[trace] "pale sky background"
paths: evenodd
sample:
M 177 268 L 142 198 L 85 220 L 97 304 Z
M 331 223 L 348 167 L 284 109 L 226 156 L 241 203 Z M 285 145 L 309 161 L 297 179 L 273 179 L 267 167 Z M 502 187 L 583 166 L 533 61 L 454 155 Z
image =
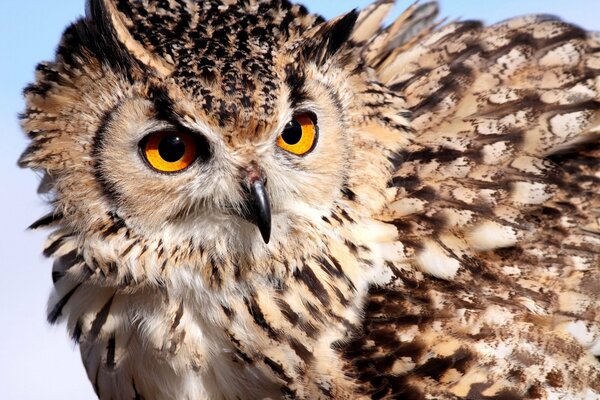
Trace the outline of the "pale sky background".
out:
M 0 221 L 4 227 L 0 231 L 0 397 L 4 399 L 74 399 L 83 400 L 95 398 L 80 361 L 78 352 L 67 337 L 65 326 L 51 327 L 47 325 L 45 315 L 46 302 L 51 286 L 51 261 L 43 259 L 40 254 L 45 232 L 26 232 L 24 228 L 48 210 L 42 200 L 36 196 L 37 178 L 32 172 L 18 169 L 15 163 L 26 142 L 19 128 L 16 117 L 23 107 L 20 91 L 32 79 L 34 66 L 38 61 L 51 59 L 63 29 L 84 11 L 84 0 L 0 0 L 0 126 L 3 141 L 0 147 Z M 546 13 L 555 14 L 591 30 L 600 30 L 600 0 L 441 0 L 442 15 L 454 18 L 481 19 L 491 23 L 513 16 L 531 13 Z M 304 1 L 310 10 L 332 17 L 356 7 L 363 7 L 371 2 L 366 0 L 340 1 Z M 413 0 L 399 0 L 399 9 L 409 5 Z

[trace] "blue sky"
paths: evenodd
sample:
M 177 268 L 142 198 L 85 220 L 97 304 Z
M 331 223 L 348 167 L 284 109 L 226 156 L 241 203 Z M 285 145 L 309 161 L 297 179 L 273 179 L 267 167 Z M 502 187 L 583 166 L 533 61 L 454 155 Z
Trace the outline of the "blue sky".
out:
M 4 2 L 0 19 L 0 122 L 3 143 L 0 147 L 0 180 L 3 189 L 0 198 L 4 228 L 0 230 L 0 296 L 2 327 L 0 331 L 0 384 L 3 399 L 91 399 L 95 398 L 82 368 L 78 353 L 66 337 L 64 326 L 50 328 L 45 322 L 45 306 L 51 283 L 50 275 L 51 263 L 39 255 L 45 234 L 25 232 L 24 228 L 47 209 L 35 193 L 38 178 L 31 172 L 18 169 L 14 164 L 26 144 L 15 119 L 23 106 L 20 94 L 22 88 L 32 79 L 34 66 L 38 61 L 51 59 L 61 33 L 67 24 L 83 13 L 85 0 L 28 0 Z M 600 1 L 594 0 L 441 0 L 442 15 L 453 18 L 476 19 L 494 22 L 513 16 L 530 13 L 553 13 L 591 30 L 600 30 Z M 313 1 L 304 2 L 310 9 L 331 18 L 353 8 L 366 6 L 370 1 Z M 413 0 L 398 0 L 400 9 L 410 4 Z

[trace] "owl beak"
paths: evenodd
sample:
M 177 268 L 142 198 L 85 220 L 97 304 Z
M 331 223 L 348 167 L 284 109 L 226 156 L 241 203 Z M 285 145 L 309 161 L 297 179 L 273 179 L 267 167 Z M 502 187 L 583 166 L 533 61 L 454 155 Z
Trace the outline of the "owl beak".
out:
M 248 180 L 248 188 L 246 200 L 247 212 L 246 219 L 257 226 L 265 243 L 269 244 L 271 231 L 271 215 L 270 202 L 268 194 L 266 191 L 263 180 L 255 178 Z

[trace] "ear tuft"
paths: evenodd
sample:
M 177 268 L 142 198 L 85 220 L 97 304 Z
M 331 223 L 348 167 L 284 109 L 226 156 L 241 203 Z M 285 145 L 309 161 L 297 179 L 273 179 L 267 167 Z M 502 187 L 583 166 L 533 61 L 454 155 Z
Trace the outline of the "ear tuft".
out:
M 353 30 L 359 14 L 356 8 L 354 10 L 343 16 L 333 24 L 325 35 L 328 39 L 327 50 L 327 55 L 330 56 L 334 55 L 348 40 Z
M 309 40 L 304 48 L 304 53 L 307 59 L 315 62 L 319 65 L 321 65 L 338 53 L 338 52 L 349 40 L 359 15 L 358 11 L 355 8 L 353 11 L 329 21 L 317 27 L 311 35 L 311 40 Z
M 161 57 L 148 49 L 144 48 L 143 44 L 136 40 L 130 32 L 126 22 L 127 18 L 118 9 L 114 0 L 88 0 L 86 12 L 87 18 L 95 27 L 99 32 L 101 36 L 101 40 L 106 40 L 106 38 L 111 38 L 115 45 L 128 55 L 161 77 L 165 77 L 169 75 L 173 72 L 174 67 Z

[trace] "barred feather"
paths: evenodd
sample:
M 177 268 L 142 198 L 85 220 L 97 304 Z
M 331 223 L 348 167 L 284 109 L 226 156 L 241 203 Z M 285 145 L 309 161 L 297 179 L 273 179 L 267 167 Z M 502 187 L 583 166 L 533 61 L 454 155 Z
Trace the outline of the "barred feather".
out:
M 379 217 L 395 226 L 409 262 L 394 265 L 389 284 L 371 289 L 364 334 L 346 348 L 352 368 L 374 397 L 497 398 L 549 398 L 565 396 L 592 398 L 600 397 L 600 365 L 594 357 L 600 352 L 600 246 L 598 205 L 600 201 L 600 75 L 597 36 L 549 16 L 529 16 L 486 27 L 476 22 L 451 23 L 431 32 L 405 48 L 385 53 L 374 66 L 385 85 L 405 98 L 412 115 L 413 141 L 393 158 L 395 170 L 389 184 L 393 199 Z

